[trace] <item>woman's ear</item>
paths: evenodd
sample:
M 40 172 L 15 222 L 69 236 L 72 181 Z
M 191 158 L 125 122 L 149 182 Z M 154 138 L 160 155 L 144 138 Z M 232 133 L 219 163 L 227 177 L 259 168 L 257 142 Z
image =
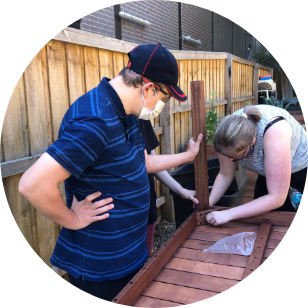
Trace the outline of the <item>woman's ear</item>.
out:
M 251 144 L 254 145 L 256 142 L 256 138 L 254 138 Z

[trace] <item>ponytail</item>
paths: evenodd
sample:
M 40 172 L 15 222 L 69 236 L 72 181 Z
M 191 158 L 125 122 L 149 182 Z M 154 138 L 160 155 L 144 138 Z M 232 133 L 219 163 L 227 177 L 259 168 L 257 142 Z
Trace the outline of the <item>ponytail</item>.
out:
M 246 149 L 254 138 L 256 134 L 256 128 L 257 124 L 261 119 L 261 114 L 257 108 L 253 106 L 246 106 L 243 111 L 242 115 L 231 115 L 227 116 L 221 121 L 216 130 L 214 137 L 214 144 L 215 150 L 219 153 L 225 154 L 224 153 L 227 148 L 231 152 L 240 152 Z

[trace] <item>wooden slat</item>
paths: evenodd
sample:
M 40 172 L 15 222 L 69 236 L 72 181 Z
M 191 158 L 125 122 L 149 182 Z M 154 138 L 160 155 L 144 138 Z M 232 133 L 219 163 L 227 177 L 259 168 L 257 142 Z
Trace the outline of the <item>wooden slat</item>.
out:
M 233 87 L 234 81 L 232 77 L 233 72 L 233 68 L 232 55 L 228 53 L 228 57 L 226 61 L 225 70 L 225 97 L 227 101 L 226 111 L 226 115 L 231 114 L 232 112 L 232 98 L 234 94 L 233 91 L 234 93 Z
M 288 212 L 277 211 L 274 211 L 252 217 L 245 218 L 239 219 L 234 220 L 234 221 L 248 223 L 257 223 L 261 224 L 263 222 L 269 222 L 273 225 L 288 227 L 290 226 L 294 218 L 296 213 Z
M 155 277 L 155 281 L 159 281 L 176 285 L 187 286 L 187 287 L 201 289 L 216 292 L 222 292 L 228 289 L 238 283 L 238 281 L 234 280 L 205 275 L 198 274 L 185 272 L 181 272 L 174 270 L 164 269 Z
M 95 87 L 97 87 L 100 81 L 99 71 L 99 67 L 98 62 L 99 64 L 98 55 L 98 51 L 97 49 L 84 46 L 83 50 L 84 54 L 85 77 L 85 84 L 86 92 L 90 91 L 91 90 Z
M 259 69 L 265 70 L 267 73 L 272 70 L 270 69 L 272 68 L 262 65 L 262 64 L 258 64 Z
M 254 66 L 255 64 L 255 62 L 250 61 L 239 57 L 234 55 L 232 55 L 232 61 L 238 62 L 238 63 L 247 65 Z
M 52 122 L 53 142 L 58 138 L 58 134 L 59 130 L 63 117 L 65 113 L 69 107 L 68 88 L 67 79 L 67 70 L 66 63 L 65 48 L 64 43 L 55 41 L 47 43 L 48 74 L 49 78 L 50 96 L 50 101 L 52 117 Z
M 258 72 L 258 67 L 260 65 L 256 63 L 253 71 L 253 87 L 254 99 L 253 104 L 256 105 L 258 104 L 258 83 L 259 79 Z
M 162 307 L 168 307 L 181 306 L 181 304 L 168 301 L 161 300 L 144 296 L 142 296 L 135 302 L 134 306 L 137 307 L 147 307 L 151 308 Z
M 247 227 L 245 228 L 238 228 L 226 227 L 223 225 L 218 226 L 208 225 L 200 225 L 202 226 L 197 226 L 194 231 L 195 232 L 204 233 L 221 234 L 230 235 L 237 234 L 243 232 L 256 232 L 256 229 Z M 257 224 L 257 231 L 259 227 Z
M 46 62 L 46 51 L 44 47 L 31 62 L 24 72 L 25 80 L 26 97 L 28 114 L 28 120 L 30 144 L 30 155 L 33 156 L 43 153 L 47 148 L 49 144 L 49 140 L 53 137 L 48 135 L 50 131 L 48 127 L 51 123 L 50 118 L 46 118 L 46 115 L 50 113 L 49 101 L 45 101 L 50 97 L 45 95 L 46 88 L 49 85 L 44 82 L 43 71 L 44 66 L 42 62 Z
M 17 189 L 21 176 L 22 175 L 15 175 L 4 179 L 3 181 L 4 189 L 10 209 L 17 224 L 23 235 L 27 241 L 37 254 L 39 250 L 37 239 L 37 233 L 35 220 L 35 209 L 22 195 L 18 193 Z
M 100 48 L 99 53 L 99 65 L 100 79 L 102 79 L 105 77 L 112 79 L 115 77 L 113 69 L 113 55 L 112 51 L 102 50 Z
M 199 250 L 198 250 L 183 248 L 179 248 L 174 255 L 174 257 L 182 259 L 186 259 L 188 260 L 206 262 L 224 265 L 227 265 L 241 267 L 246 267 L 248 260 L 249 256 L 244 256 L 229 254 L 218 253 L 202 252 L 201 254 Z
M 191 111 L 191 105 L 183 105 L 181 106 L 173 106 L 172 111 L 173 114 L 185 112 Z M 219 101 L 214 101 L 213 104 L 215 106 L 222 106 L 227 104 L 227 100 L 217 100 Z M 205 103 L 205 108 L 209 108 L 211 105 L 209 103 Z
M 149 261 L 145 263 L 144 268 L 142 268 L 130 282 L 113 300 L 113 302 L 121 304 L 129 305 L 133 305 L 146 287 L 151 283 L 154 278 L 164 266 L 180 246 L 184 240 L 192 231 L 196 225 L 196 217 L 194 212 L 180 227 L 172 236 Z
M 239 267 L 229 266 L 217 264 L 186 260 L 184 259 L 172 258 L 165 266 L 166 269 L 171 269 L 179 271 L 183 271 L 187 272 L 213 276 L 217 277 L 237 280 L 241 280 L 243 276 L 245 268 Z
M 232 99 L 232 103 L 235 103 L 249 100 L 253 100 L 255 96 L 242 96 L 244 97 L 240 97 Z
M 234 222 L 246 223 L 251 224 L 260 224 L 263 222 L 268 222 L 272 223 L 273 226 L 277 226 L 288 227 L 290 226 L 294 218 L 296 213 L 279 211 L 273 211 L 266 213 L 251 217 L 238 219 L 234 220 Z M 198 213 L 197 214 L 197 225 L 207 224 L 206 219 L 206 215 L 209 212 L 203 212 L 206 213 L 200 212 Z M 225 207 L 215 207 L 210 211 L 221 210 L 226 210 L 229 208 Z
M 206 59 L 226 59 L 228 54 L 223 52 L 212 52 L 192 51 L 186 51 L 170 50 L 170 51 L 174 56 L 177 60 L 184 60 L 201 59 L 199 60 Z
M 124 65 L 123 54 L 118 52 L 113 52 L 113 71 L 114 77 L 118 76 L 119 72 L 124 68 Z
M 163 300 L 171 301 L 177 303 L 184 304 L 188 304 L 203 300 L 211 297 L 218 294 L 214 292 L 191 288 L 158 282 L 152 282 L 147 289 L 143 292 L 143 296 L 146 296 Z
M 189 113 L 185 112 L 180 114 L 180 125 L 179 130 L 180 128 L 180 152 L 184 152 L 185 148 L 184 150 L 185 143 L 187 143 L 189 139 L 188 138 L 188 114 Z M 184 61 L 179 61 L 180 86 L 186 84 L 186 80 L 188 82 L 192 80 L 192 62 L 191 60 L 188 60 Z M 187 94 L 188 98 L 188 100 L 184 102 L 180 102 L 180 106 L 187 106 L 187 101 L 191 100 L 190 96 L 191 96 L 190 90 Z
M 208 179 L 207 157 L 206 136 L 206 128 L 204 106 L 204 81 L 192 81 L 191 83 L 192 101 L 191 100 L 192 109 L 193 138 L 195 142 L 196 141 L 200 133 L 203 134 L 203 139 L 200 145 L 200 149 L 198 154 L 195 158 L 194 162 L 195 166 L 196 197 L 199 201 L 199 204 L 196 205 L 197 210 L 206 210 L 209 206 Z
M 160 127 L 155 127 L 154 130 L 154 132 L 156 136 L 164 134 L 164 127 L 162 126 L 158 126 Z
M 255 241 L 253 250 L 250 256 L 242 279 L 244 279 L 260 266 L 262 262 L 265 250 L 271 229 L 271 223 L 265 222 L 264 221 L 261 225 L 257 235 L 257 237 Z
M 134 48 L 136 44 L 108 37 L 98 34 L 91 33 L 87 31 L 75 29 L 70 27 L 63 30 L 52 39 L 56 40 L 87 46 L 116 51 L 120 52 L 127 53 Z
M 3 161 L 8 161 L 17 159 L 22 158 L 29 155 L 29 136 L 27 120 L 26 103 L 25 90 L 24 79 L 23 75 L 19 80 L 14 90 L 8 105 L 5 116 L 2 129 L 2 134 L 1 143 L 3 147 L 2 158 Z M 2 178 L 4 171 L 2 165 L 1 166 Z
M 201 240 L 187 239 L 186 239 L 181 246 L 181 248 L 187 248 L 192 249 L 203 250 L 213 245 L 216 242 L 210 242 Z
M 85 89 L 84 63 L 83 51 L 83 47 L 73 44 L 66 44 L 66 55 L 67 63 L 68 79 L 69 99 L 70 105 L 74 103 L 78 98 L 86 92 Z
M 171 99 L 165 106 L 160 115 L 160 126 L 164 128 L 163 133 L 161 136 L 161 153 L 166 154 L 174 154 L 174 119 L 171 110 L 172 110 L 172 106 L 174 99 Z M 174 221 L 174 214 L 173 199 L 169 192 L 169 188 L 162 184 L 162 194 L 166 196 L 166 201 L 163 207 L 163 214 L 166 220 L 170 221 Z M 170 174 L 172 169 L 168 170 Z
M 165 200 L 165 196 L 161 196 L 157 198 L 156 201 L 156 207 L 158 208 L 164 204 L 166 199 Z
M 10 161 L 2 163 L 1 164 L 1 168 L 2 178 L 8 177 L 14 175 L 19 174 L 24 172 L 29 168 L 38 160 L 41 155 L 37 155 L 33 157 L 27 157 Z

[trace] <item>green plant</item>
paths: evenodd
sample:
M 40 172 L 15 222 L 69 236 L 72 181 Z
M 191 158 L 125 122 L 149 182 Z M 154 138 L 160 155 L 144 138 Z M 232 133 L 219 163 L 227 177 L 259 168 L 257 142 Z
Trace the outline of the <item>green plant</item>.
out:
M 214 105 L 215 98 L 216 94 L 215 92 L 211 92 L 210 95 L 211 97 L 209 102 L 208 103 L 210 104 L 209 111 L 206 112 L 206 133 L 207 143 L 213 143 L 214 139 L 214 135 L 217 127 L 221 120 L 222 119 L 216 111 L 216 107 Z
M 281 101 L 276 100 L 275 98 L 271 97 L 268 99 L 266 97 L 262 96 L 260 97 L 264 100 L 265 104 L 273 106 L 284 109 L 287 109 L 290 104 L 292 104 L 292 102 L 291 102 L 284 107 L 284 103 L 285 99 L 284 97 Z

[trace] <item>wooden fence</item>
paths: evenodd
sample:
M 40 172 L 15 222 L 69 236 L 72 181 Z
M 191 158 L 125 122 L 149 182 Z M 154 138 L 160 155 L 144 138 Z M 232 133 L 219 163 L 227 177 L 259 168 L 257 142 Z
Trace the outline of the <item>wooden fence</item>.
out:
M 10 100 L 3 125 L 1 143 L 1 169 L 4 186 L 9 205 L 18 226 L 31 246 L 46 263 L 50 265 L 49 259 L 52 253 L 61 227 L 47 219 L 33 208 L 24 197 L 18 193 L 18 184 L 22 175 L 57 138 L 59 127 L 63 116 L 71 104 L 80 96 L 95 87 L 104 76 L 112 78 L 128 63 L 127 53 L 136 45 L 131 43 L 113 39 L 75 29 L 67 28 L 60 33 L 44 47 L 31 62 L 19 80 Z M 173 99 L 165 107 L 161 115 L 151 122 L 161 144 L 156 150 L 156 154 L 171 154 L 181 152 L 192 135 L 190 80 L 203 80 L 205 87 L 205 110 L 209 107 L 210 93 L 215 92 L 215 100 L 216 112 L 223 116 L 243 107 L 247 101 L 251 104 L 257 104 L 257 89 L 258 77 L 262 74 L 273 73 L 271 69 L 226 53 L 183 51 L 171 51 L 178 61 L 179 73 L 179 85 L 188 96 L 187 102 L 180 103 Z M 174 218 L 172 199 L 165 186 L 156 181 L 157 201 L 159 220 L 163 217 L 171 222 Z M 65 201 L 64 186 L 60 185 L 60 190 Z

